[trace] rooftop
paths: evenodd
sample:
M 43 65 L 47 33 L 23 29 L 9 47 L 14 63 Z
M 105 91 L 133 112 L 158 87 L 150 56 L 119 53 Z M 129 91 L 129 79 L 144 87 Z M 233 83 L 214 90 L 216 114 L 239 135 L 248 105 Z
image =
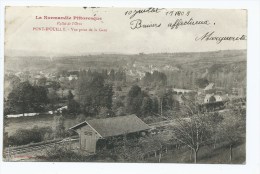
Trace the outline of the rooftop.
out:
M 102 119 L 94 119 L 86 121 L 85 121 L 70 128 L 71 129 L 75 130 L 86 125 L 89 125 L 104 138 L 107 137 L 115 136 L 120 135 L 124 135 L 122 134 L 137 132 L 150 129 L 150 127 L 139 118 L 135 115 L 134 114 L 132 115 L 124 116 L 120 116 Z
M 210 90 L 214 88 L 214 83 L 208 83 L 210 84 L 203 89 L 205 90 Z

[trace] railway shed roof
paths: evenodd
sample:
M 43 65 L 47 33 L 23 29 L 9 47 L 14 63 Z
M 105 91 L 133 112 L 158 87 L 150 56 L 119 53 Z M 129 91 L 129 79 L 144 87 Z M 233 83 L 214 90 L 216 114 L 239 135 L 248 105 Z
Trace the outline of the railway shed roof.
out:
M 138 132 L 150 129 L 150 127 L 139 118 L 135 115 L 131 115 L 125 116 L 120 116 L 102 119 L 94 119 L 82 122 L 70 128 L 71 129 L 75 130 L 87 125 L 88 125 L 97 132 L 104 138 L 109 137 L 121 135 L 125 134 L 130 133 Z

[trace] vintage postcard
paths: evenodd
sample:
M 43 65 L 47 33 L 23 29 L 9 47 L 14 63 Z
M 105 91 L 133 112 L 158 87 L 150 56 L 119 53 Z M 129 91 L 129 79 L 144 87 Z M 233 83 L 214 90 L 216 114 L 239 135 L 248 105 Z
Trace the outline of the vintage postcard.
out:
M 246 164 L 247 57 L 247 9 L 191 9 L 151 8 L 85 7 L 5 6 L 4 74 L 4 101 L 3 160 L 7 162 L 19 161 L 42 162 L 99 162 L 122 163 L 189 163 L 212 164 Z

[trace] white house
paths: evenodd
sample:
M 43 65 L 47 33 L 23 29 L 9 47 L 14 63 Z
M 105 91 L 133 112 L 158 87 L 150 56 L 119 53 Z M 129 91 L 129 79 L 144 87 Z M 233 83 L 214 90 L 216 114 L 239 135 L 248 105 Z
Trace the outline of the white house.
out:
M 206 103 L 215 102 L 216 100 L 214 96 L 214 94 L 206 94 L 205 98 L 204 99 L 204 103 Z M 213 97 L 214 97 L 214 98 L 213 99 Z
M 71 75 L 68 77 L 69 81 L 70 81 L 74 79 L 77 80 L 78 79 L 77 75 Z

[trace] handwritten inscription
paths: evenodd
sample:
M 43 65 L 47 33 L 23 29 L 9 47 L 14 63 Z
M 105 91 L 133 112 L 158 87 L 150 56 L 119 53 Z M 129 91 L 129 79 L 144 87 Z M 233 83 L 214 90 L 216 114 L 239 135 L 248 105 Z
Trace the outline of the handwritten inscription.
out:
M 193 20 L 193 18 L 188 19 L 190 20 L 177 19 L 174 23 L 170 23 L 169 22 L 168 27 L 172 29 L 177 29 L 181 26 L 189 25 L 193 26 L 198 25 L 210 25 L 210 22 L 207 20 Z
M 147 13 L 149 14 L 153 13 L 157 13 L 157 14 L 161 12 L 161 11 L 165 9 L 163 8 L 153 8 L 151 7 L 146 9 L 132 10 L 127 11 L 126 10 L 125 15 L 131 16 L 129 18 L 131 19 L 135 17 L 135 16 L 139 14 L 143 14 Z
M 193 15 L 191 10 L 171 10 L 164 8 L 155 8 L 149 7 L 151 8 L 127 10 L 123 14 L 130 19 L 129 23 L 130 29 L 135 30 L 139 30 L 163 28 L 167 28 L 171 30 L 180 30 L 184 28 L 193 30 L 200 27 L 211 27 L 209 32 L 203 33 L 195 37 L 194 41 L 215 41 L 218 45 L 224 41 L 241 41 L 246 40 L 247 36 L 246 35 L 236 36 L 221 36 L 221 33 L 217 37 L 213 27 L 218 24 L 214 21 L 209 20 L 206 16 Z
M 206 19 L 204 20 L 197 20 L 192 17 L 185 19 L 179 18 L 182 17 L 188 17 L 191 13 L 191 11 L 178 11 L 170 10 L 170 11 L 164 8 L 149 8 L 147 9 L 133 10 L 129 10 L 124 13 L 126 15 L 124 16 L 129 16 L 129 19 L 131 19 L 130 24 L 130 28 L 134 30 L 134 29 L 147 28 L 156 28 L 163 27 L 163 24 L 160 22 L 153 22 L 151 21 L 147 23 L 143 19 L 139 18 L 141 17 L 140 14 L 144 14 L 151 15 L 161 14 L 165 15 L 166 19 L 168 17 L 177 17 L 177 19 L 173 18 L 169 18 L 173 20 L 173 22 L 170 22 L 166 25 L 171 29 L 177 29 L 182 26 L 186 26 L 205 25 L 210 25 L 210 21 Z M 138 19 L 134 19 L 135 17 L 139 17 Z
M 213 32 L 208 32 L 204 34 L 201 36 L 197 36 L 195 39 L 195 41 L 216 41 L 217 44 L 219 44 L 223 41 L 234 41 L 245 40 L 247 39 L 246 35 L 236 36 L 215 36 L 215 31 L 211 31 Z
M 161 23 L 154 23 L 144 24 L 141 19 L 138 19 L 134 20 L 130 22 L 131 28 L 132 29 L 147 28 L 156 28 L 161 27 Z

